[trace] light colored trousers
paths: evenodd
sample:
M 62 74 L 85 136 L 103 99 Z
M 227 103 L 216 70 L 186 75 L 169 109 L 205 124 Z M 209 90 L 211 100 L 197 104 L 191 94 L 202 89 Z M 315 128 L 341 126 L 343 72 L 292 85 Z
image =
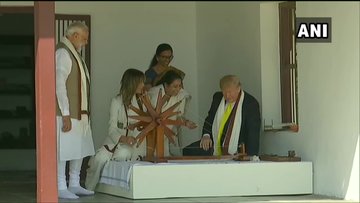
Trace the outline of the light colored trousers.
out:
M 144 153 L 142 153 L 134 147 L 131 147 L 127 145 L 123 144 L 119 144 L 116 149 L 114 153 L 114 154 L 110 152 L 103 146 L 97 151 L 95 155 L 91 157 L 88 164 L 89 164 L 89 168 L 87 170 L 87 174 L 85 182 L 85 187 L 89 190 L 94 191 L 98 182 L 99 182 L 100 176 L 103 168 L 108 161 L 112 159 L 114 160 L 121 161 L 129 160 L 133 161 L 138 159 L 139 155 L 143 157 Z
M 102 170 L 106 163 L 110 160 L 114 160 L 121 161 L 130 160 L 132 161 L 139 160 L 139 156 L 145 156 L 146 152 L 146 142 L 143 142 L 137 149 L 135 146 L 131 147 L 125 144 L 119 144 L 115 150 L 114 154 L 110 152 L 103 146 L 99 149 L 97 151 L 95 155 L 91 157 L 88 163 L 89 167 L 87 170 L 87 174 L 85 182 L 85 186 L 88 190 L 95 191 L 96 186 L 99 181 Z M 179 147 L 178 139 L 175 139 L 176 145 L 170 144 L 167 138 L 164 138 L 165 144 L 164 148 L 165 156 L 170 156 L 170 154 L 174 156 L 181 156 L 182 154 L 181 150 Z
M 82 164 L 83 159 L 78 159 L 74 160 L 70 160 L 69 163 L 69 186 L 72 187 L 76 187 L 80 186 L 80 172 Z M 58 161 L 58 176 L 57 174 L 58 180 L 58 190 L 66 190 L 67 188 L 65 171 L 66 167 L 66 161 Z
M 174 138 L 175 144 L 175 145 L 169 142 L 167 137 L 167 142 L 165 140 L 165 144 L 164 149 L 169 148 L 169 154 L 167 155 L 165 151 L 165 155 L 164 153 L 165 156 L 182 156 L 182 149 L 180 145 L 179 138 L 177 137 Z M 166 143 L 168 146 L 167 148 Z

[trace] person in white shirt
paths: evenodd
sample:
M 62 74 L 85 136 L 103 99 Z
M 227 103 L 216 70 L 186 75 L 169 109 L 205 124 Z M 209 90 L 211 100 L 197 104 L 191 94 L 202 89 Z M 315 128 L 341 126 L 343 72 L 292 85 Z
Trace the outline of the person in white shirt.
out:
M 58 172 L 58 194 L 59 198 L 70 199 L 77 199 L 81 195 L 91 195 L 95 192 L 87 190 L 80 186 L 80 173 L 82 162 L 84 157 L 93 155 L 95 153 L 92 136 L 89 114 L 89 107 L 90 79 L 89 72 L 85 63 L 80 54 L 81 48 L 85 46 L 88 41 L 89 31 L 87 26 L 80 22 L 74 22 L 66 29 L 66 34 L 56 47 L 56 85 L 57 111 L 56 115 L 57 129 L 57 150 Z M 69 162 L 69 187 L 67 187 L 66 180 L 65 167 L 68 160 Z
M 144 73 L 136 69 L 127 69 L 124 73 L 121 80 L 121 86 L 119 94 L 114 97 L 111 102 L 108 135 L 105 139 L 102 147 L 98 149 L 95 155 L 90 158 L 89 163 L 89 167 L 87 170 L 87 175 L 85 183 L 86 188 L 90 190 L 94 190 L 99 182 L 101 171 L 107 162 L 112 159 L 119 161 L 130 161 L 141 160 L 146 154 L 146 139 L 137 148 L 136 146 L 137 142 L 136 137 L 140 132 L 137 128 L 130 130 L 128 126 L 139 121 L 128 117 L 138 115 L 128 107 L 131 105 L 141 110 L 145 108 L 138 95 L 143 93 L 145 77 Z
M 185 120 L 185 126 L 190 129 L 193 129 L 197 127 L 195 123 L 189 120 L 184 117 L 185 108 L 187 103 L 191 97 L 187 91 L 182 88 L 182 78 L 177 72 L 173 70 L 168 70 L 164 75 L 160 81 L 158 81 L 157 85 L 149 89 L 148 94 L 150 98 L 153 107 L 156 107 L 158 96 L 159 91 L 168 98 L 162 108 L 162 113 L 168 109 L 175 104 L 180 101 L 180 104 L 172 111 L 176 112 L 180 111 L 180 113 L 169 118 L 172 120 L 181 119 Z M 174 140 L 175 144 L 171 143 L 167 137 L 164 137 L 164 156 L 182 156 L 181 138 L 179 137 L 179 133 L 181 129 L 180 126 L 173 126 L 169 125 L 168 127 L 174 132 L 177 137 Z

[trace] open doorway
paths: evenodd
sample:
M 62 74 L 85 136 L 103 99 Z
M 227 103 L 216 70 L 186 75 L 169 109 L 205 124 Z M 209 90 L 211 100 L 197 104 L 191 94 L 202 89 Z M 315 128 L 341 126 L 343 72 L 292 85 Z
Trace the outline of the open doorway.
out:
M 0 122 L 0 154 L 2 162 L 1 166 L 1 170 L 36 170 L 35 150 L 36 144 L 35 121 L 35 98 L 34 94 L 35 90 L 34 79 L 35 62 L 34 55 L 34 20 L 33 13 L 1 13 L 0 18 L 1 29 L 0 32 Z
M 35 101 L 35 59 L 34 46 L 35 42 L 34 33 L 34 18 L 33 7 L 0 7 L 0 23 L 1 27 L 0 32 L 0 156 L 1 162 L 0 166 L 1 176 L 1 184 L 7 184 L 0 187 L 11 189 L 12 185 L 19 192 L 23 192 L 29 194 L 31 198 L 36 198 L 36 132 Z

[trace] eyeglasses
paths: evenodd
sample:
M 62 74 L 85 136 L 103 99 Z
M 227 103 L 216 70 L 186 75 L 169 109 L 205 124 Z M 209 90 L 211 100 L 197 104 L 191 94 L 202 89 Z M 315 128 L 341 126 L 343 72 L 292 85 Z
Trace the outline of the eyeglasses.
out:
M 175 57 L 173 55 L 169 56 L 165 56 L 162 55 L 158 56 L 162 59 L 167 59 L 171 60 Z

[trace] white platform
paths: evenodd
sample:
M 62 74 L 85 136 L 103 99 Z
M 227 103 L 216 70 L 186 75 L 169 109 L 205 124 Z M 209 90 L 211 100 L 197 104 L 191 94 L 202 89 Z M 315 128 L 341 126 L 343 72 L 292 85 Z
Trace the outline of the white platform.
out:
M 130 179 L 130 189 L 128 190 L 118 186 L 114 186 L 102 183 L 98 184 L 96 191 L 128 198 L 133 199 L 165 198 L 174 197 L 199 197 L 222 196 L 245 196 L 268 195 L 280 195 L 309 194 L 313 194 L 313 183 L 312 162 L 240 162 L 236 161 L 218 162 L 213 162 L 205 161 L 203 162 L 179 163 L 167 163 L 144 165 L 134 165 Z M 111 165 L 117 163 L 107 163 Z

